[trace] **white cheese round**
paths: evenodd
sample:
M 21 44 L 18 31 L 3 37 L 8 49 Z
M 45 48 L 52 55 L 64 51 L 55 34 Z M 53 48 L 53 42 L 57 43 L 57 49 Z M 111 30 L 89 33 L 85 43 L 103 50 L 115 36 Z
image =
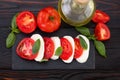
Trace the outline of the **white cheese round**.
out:
M 79 36 L 81 36 L 86 42 L 88 46 L 88 48 L 83 50 L 83 51 L 82 55 L 78 58 L 76 60 L 80 63 L 85 63 L 87 60 L 89 56 L 90 44 L 90 43 L 87 37 L 83 35 L 79 35 L 76 37 L 79 38 Z
M 40 39 L 40 49 L 39 49 L 37 57 L 36 56 L 35 61 L 38 61 L 39 62 L 43 59 L 44 55 L 44 41 L 41 35 L 37 34 L 34 34 L 30 37 L 35 41 L 39 39 Z
M 55 48 L 54 51 L 53 56 L 51 58 L 52 60 L 56 60 L 60 57 L 56 55 L 55 54 L 55 53 L 58 47 L 62 46 L 61 45 L 59 37 L 51 37 L 52 41 L 53 40 Z

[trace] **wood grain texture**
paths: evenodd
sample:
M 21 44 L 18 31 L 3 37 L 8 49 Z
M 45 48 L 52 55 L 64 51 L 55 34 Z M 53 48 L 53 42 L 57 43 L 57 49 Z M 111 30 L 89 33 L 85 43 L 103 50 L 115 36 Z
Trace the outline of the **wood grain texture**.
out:
M 58 0 L 51 0 L 53 1 L 47 0 L 0 0 L 0 40 L 0 80 L 77 80 L 81 79 L 86 80 L 120 80 L 120 34 L 120 11 L 120 4 L 119 0 L 95 0 L 96 2 L 97 9 L 103 10 L 104 11 L 108 14 L 110 15 L 111 19 L 107 24 L 109 26 L 111 33 L 111 39 L 107 41 L 104 42 L 107 50 L 107 56 L 109 56 L 105 59 L 98 55 L 97 51 L 96 54 L 96 69 L 94 70 L 50 70 L 32 71 L 15 71 L 11 70 L 11 49 L 7 49 L 5 46 L 6 37 L 10 31 L 9 29 L 11 21 L 12 18 L 15 13 L 25 10 L 29 10 L 33 12 L 36 16 L 37 14 L 37 12 L 42 8 L 38 7 L 41 6 L 45 7 L 49 4 L 52 4 L 53 7 L 57 8 L 57 4 Z M 95 25 L 89 25 L 88 23 L 88 26 L 92 29 L 94 29 Z
M 14 80 L 16 80 L 16 78 L 22 80 L 20 79 L 25 80 L 29 79 L 32 80 L 80 80 L 78 79 L 85 80 L 118 80 L 120 79 L 119 75 L 120 77 L 120 74 L 113 71 L 109 71 L 95 70 L 97 71 L 91 70 L 93 71 L 89 70 L 85 71 L 86 70 L 63 70 L 65 71 L 59 70 L 55 70 L 39 71 L 21 71 L 17 72 L 19 71 L 13 71 L 5 70 L 0 72 L 0 76 L 4 76 L 2 77 L 0 77 L 1 78 L 5 80 L 6 78 Z

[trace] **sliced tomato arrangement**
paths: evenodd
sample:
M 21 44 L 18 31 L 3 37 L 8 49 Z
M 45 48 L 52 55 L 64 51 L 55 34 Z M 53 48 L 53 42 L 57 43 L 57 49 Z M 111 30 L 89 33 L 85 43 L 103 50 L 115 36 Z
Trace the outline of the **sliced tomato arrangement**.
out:
M 41 38 L 40 40 L 41 44 L 40 42 L 40 47 L 38 51 L 38 53 L 32 53 L 34 43 L 36 43 L 36 41 L 40 35 L 38 34 L 34 34 L 30 37 L 32 38 L 25 38 L 22 40 L 20 42 L 17 47 L 16 51 L 19 57 L 20 56 L 22 58 L 29 60 L 34 60 L 40 62 L 45 61 L 43 60 L 47 60 L 47 61 L 52 58 L 53 55 L 56 55 L 57 57 L 57 59 L 55 58 L 52 60 L 57 60 L 59 58 L 64 62 L 66 63 L 70 63 L 74 60 L 72 59 L 75 59 L 80 63 L 86 62 L 87 58 L 88 60 L 89 48 L 86 49 L 88 50 L 84 50 L 80 43 L 80 41 L 78 37 L 80 36 L 84 37 L 85 41 L 86 41 L 88 46 L 89 46 L 89 39 L 88 41 L 87 37 L 80 35 L 79 35 L 75 38 L 74 39 L 70 36 L 65 36 L 61 38 L 55 37 L 43 37 L 43 41 Z M 59 46 L 56 47 L 55 44 L 56 46 L 56 41 L 59 41 L 60 42 Z M 57 40 L 54 40 L 55 39 Z M 61 48 L 63 49 L 60 49 Z
M 54 52 L 55 47 L 53 42 L 51 38 L 46 37 L 42 38 L 44 39 L 45 45 L 45 46 L 44 59 L 50 59 L 52 56 Z
M 75 50 L 74 57 L 75 59 L 80 57 L 82 55 L 83 51 L 83 49 L 80 43 L 80 40 L 77 38 L 74 39 L 75 45 Z
M 101 40 L 101 41 L 105 40 L 110 39 L 110 31 L 108 27 L 106 27 L 108 26 L 103 23 L 98 23 L 96 27 L 95 28 L 95 36 L 97 40 Z
M 99 22 L 101 23 L 105 23 L 109 21 L 110 19 L 109 15 L 108 15 L 104 12 L 100 10 L 96 10 L 94 15 L 92 19 L 95 23 L 99 23 Z
M 19 29 L 21 31 L 24 33 L 33 33 L 31 32 L 35 31 L 37 24 L 36 26 L 36 21 L 34 16 L 32 12 L 28 11 L 23 11 L 19 13 L 16 19 L 16 22 Z
M 47 8 L 43 8 L 43 9 L 39 11 L 37 18 L 37 22 L 39 29 L 45 32 L 54 32 L 55 31 L 60 27 L 61 21 L 60 15 L 58 13 L 53 7 L 45 7 Z
M 18 45 L 16 51 L 18 55 L 22 58 L 29 60 L 33 60 L 37 55 L 37 53 L 34 53 L 33 55 L 32 51 L 32 47 L 34 43 L 34 40 L 30 38 L 25 38 L 22 40 L 21 41 Z
M 66 60 L 71 56 L 73 51 L 71 50 L 73 50 L 72 47 L 71 43 L 65 38 L 61 38 L 60 41 L 61 41 L 61 45 L 63 49 L 62 54 L 61 53 L 60 57 L 62 60 Z

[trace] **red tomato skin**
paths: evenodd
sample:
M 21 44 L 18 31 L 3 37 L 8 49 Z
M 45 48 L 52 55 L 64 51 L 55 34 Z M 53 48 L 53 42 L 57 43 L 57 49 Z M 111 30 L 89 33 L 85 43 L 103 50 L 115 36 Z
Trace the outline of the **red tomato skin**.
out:
M 50 33 L 55 31 L 59 29 L 61 23 L 61 19 L 60 16 L 56 10 L 52 7 L 45 7 L 47 8 L 43 8 L 43 9 L 39 11 L 37 18 L 37 22 L 39 29 L 45 32 L 46 32 Z
M 31 33 L 34 31 L 35 31 L 36 27 L 37 26 L 35 17 L 33 13 L 29 11 L 23 11 L 19 13 L 16 19 L 16 22 L 19 29 L 21 31 L 24 33 L 28 33 L 26 34 Z
M 73 51 L 71 43 L 65 38 L 61 38 L 60 41 L 61 41 L 61 45 L 63 49 L 62 54 L 61 53 L 60 57 L 62 60 L 66 60 L 69 59 L 69 58 L 72 54 Z
M 55 47 L 53 42 L 51 38 L 46 37 L 42 38 L 44 39 L 45 45 L 45 46 L 44 59 L 50 59 L 52 56 L 54 52 Z
M 107 27 L 108 26 L 103 23 L 98 23 L 96 27 L 95 28 L 95 35 L 96 39 L 102 41 L 110 39 L 110 35 L 111 36 L 109 28 Z
M 25 38 L 21 40 L 17 47 L 16 51 L 18 56 L 19 56 L 24 59 L 30 60 L 34 60 L 36 58 L 37 54 L 38 53 L 33 54 L 32 51 L 32 47 L 35 41 L 33 39 L 29 38 Z M 26 51 L 26 49 L 27 49 L 27 50 Z M 27 52 L 28 52 L 28 53 L 27 54 Z
M 104 12 L 100 10 L 96 10 L 94 15 L 92 19 L 94 21 L 92 22 L 99 23 L 107 23 L 110 19 L 109 15 Z
M 82 55 L 83 51 L 83 49 L 80 43 L 80 40 L 77 38 L 74 39 L 75 45 L 75 50 L 74 57 L 75 59 L 80 57 Z

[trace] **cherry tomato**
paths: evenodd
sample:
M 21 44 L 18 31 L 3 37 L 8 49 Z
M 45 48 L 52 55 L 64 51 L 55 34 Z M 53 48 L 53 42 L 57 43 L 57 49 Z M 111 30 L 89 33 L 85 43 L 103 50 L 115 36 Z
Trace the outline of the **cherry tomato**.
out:
M 73 51 L 71 43 L 65 38 L 61 38 L 60 41 L 61 41 L 61 45 L 63 49 L 62 54 L 61 53 L 60 57 L 62 60 L 66 60 L 71 56 Z
M 110 39 L 110 31 L 108 27 L 106 27 L 108 26 L 103 23 L 98 23 L 95 29 L 95 38 L 96 36 L 97 40 L 101 40 L 101 41 L 105 40 Z
M 60 16 L 56 10 L 52 7 L 47 7 L 39 11 L 37 18 L 37 22 L 39 29 L 45 32 L 50 32 L 48 33 L 56 31 L 60 26 L 61 22 L 61 20 Z
M 83 49 L 80 43 L 80 40 L 77 38 L 74 39 L 75 45 L 75 52 L 74 57 L 75 59 L 80 57 L 82 55 L 83 51 Z
M 33 55 L 32 51 L 32 47 L 34 43 L 34 40 L 30 38 L 25 38 L 22 40 L 21 41 L 18 45 L 16 51 L 18 55 L 22 58 L 29 60 L 33 60 L 37 55 L 37 53 L 34 53 Z
M 37 24 L 36 26 L 36 21 L 34 16 L 33 13 L 32 13 L 28 11 L 22 11 L 24 12 L 20 12 L 17 17 L 16 20 L 17 25 L 20 31 L 24 32 L 25 33 L 33 33 L 31 32 L 35 31 Z
M 44 38 L 45 46 L 44 59 L 50 59 L 52 56 L 54 52 L 54 48 L 55 50 L 54 44 L 51 38 L 45 37 Z
M 104 12 L 100 10 L 96 10 L 96 11 L 92 19 L 95 23 L 100 23 L 98 22 L 104 23 L 108 22 L 110 19 L 109 15 L 108 15 Z

